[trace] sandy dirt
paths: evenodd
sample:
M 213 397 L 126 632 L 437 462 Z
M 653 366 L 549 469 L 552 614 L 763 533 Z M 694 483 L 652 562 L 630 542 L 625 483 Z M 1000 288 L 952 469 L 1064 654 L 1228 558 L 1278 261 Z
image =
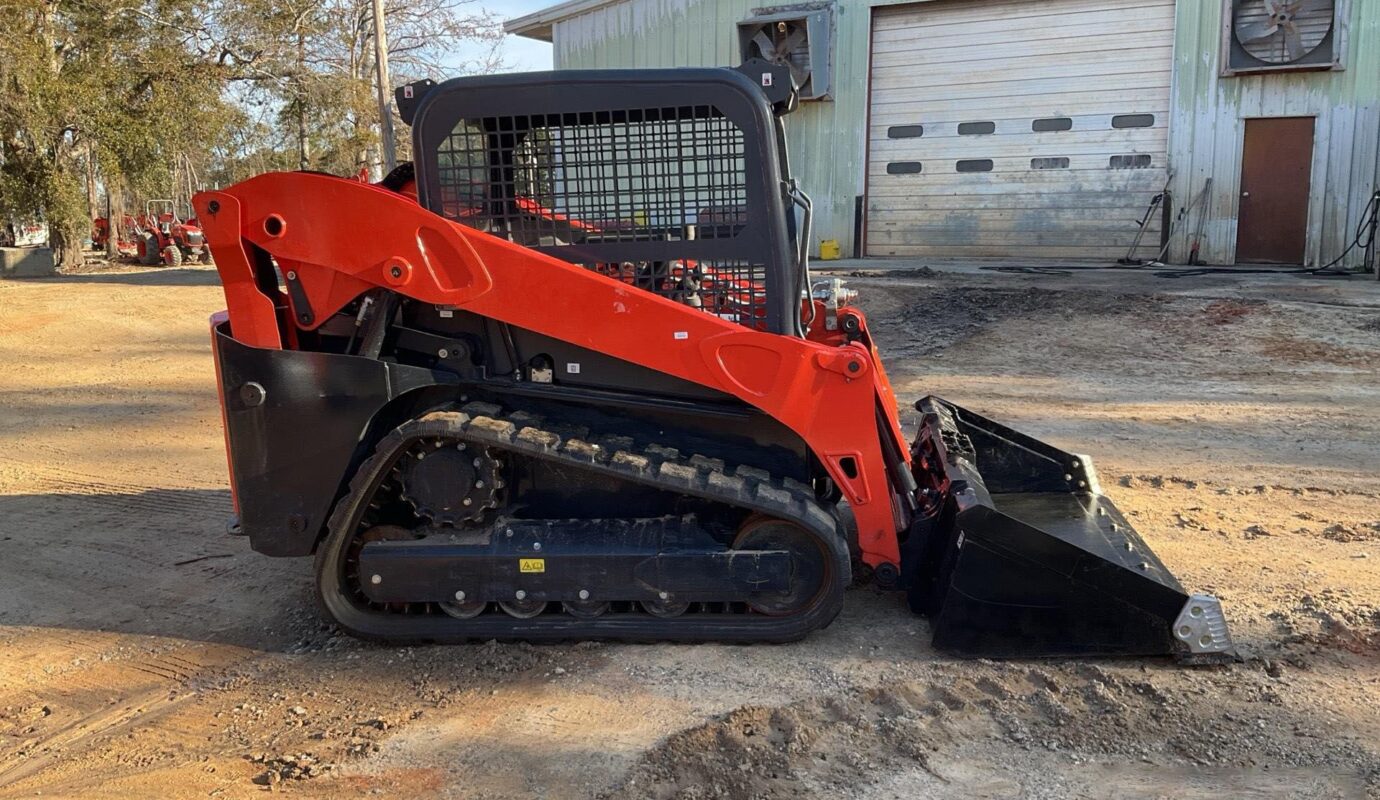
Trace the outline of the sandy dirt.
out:
M 102 269 L 53 279 L 0 282 L 0 797 L 252 797 L 275 791 L 303 797 L 934 798 L 1380 797 L 1380 286 L 1362 281 L 1209 277 L 1170 281 L 1125 272 L 1049 275 L 881 269 L 865 264 L 854 278 L 901 398 L 932 392 L 1095 458 L 1105 487 L 1185 585 L 1222 597 L 1244 660 L 1226 667 L 1183 668 L 1161 660 L 960 662 L 930 648 L 926 623 L 905 611 L 901 597 L 857 587 L 833 626 L 794 646 L 487 645 L 401 649 L 362 645 L 319 623 L 311 603 L 309 561 L 261 558 L 223 530 L 230 507 L 205 319 L 224 302 L 210 269 Z

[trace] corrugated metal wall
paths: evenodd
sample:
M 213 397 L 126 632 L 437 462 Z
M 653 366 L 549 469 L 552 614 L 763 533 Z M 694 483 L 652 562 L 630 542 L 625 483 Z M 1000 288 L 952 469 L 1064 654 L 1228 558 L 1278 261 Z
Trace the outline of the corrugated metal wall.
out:
M 787 121 L 793 171 L 815 203 L 814 250 L 821 239 L 838 239 L 845 254 L 851 253 L 855 196 L 863 192 L 870 13 L 866 3 L 842 2 L 836 8 L 833 76 L 834 100 L 805 103 Z M 736 66 L 739 62 L 736 24 L 750 15 L 752 9 L 774 4 L 765 0 L 628 0 L 556 23 L 553 30 L 554 62 L 556 69 L 676 66 Z
M 1174 196 L 1189 199 L 1210 174 L 1215 180 L 1203 257 L 1218 264 L 1234 261 L 1243 119 L 1254 116 L 1318 115 L 1308 253 L 1313 264 L 1331 260 L 1351 237 L 1372 186 L 1380 179 L 1380 0 L 1351 0 L 1346 70 L 1340 72 L 1279 74 L 1221 78 L 1219 74 L 1223 3 L 1219 0 L 1178 0 L 1173 108 L 1170 126 L 1170 163 L 1176 172 Z M 765 0 L 626 0 L 556 23 L 553 30 L 555 68 L 594 68 L 692 65 L 725 66 L 738 63 L 736 24 L 755 8 L 774 4 Z M 864 188 L 870 8 L 866 1 L 842 0 L 837 5 L 833 70 L 834 101 L 806 104 L 788 120 L 793 167 L 817 206 L 815 238 L 838 238 L 847 254 L 852 248 L 853 200 Z M 1174 258 L 1187 256 L 1186 237 L 1177 237 Z
M 1307 261 L 1316 266 L 1334 259 L 1352 238 L 1373 187 L 1380 185 L 1380 8 L 1375 0 L 1351 0 L 1344 71 L 1220 77 L 1224 3 L 1219 0 L 1178 0 L 1176 46 L 1176 74 L 1170 130 L 1170 163 L 1177 172 L 1171 188 L 1178 203 L 1198 193 L 1210 175 L 1214 180 L 1202 258 L 1210 262 L 1231 264 L 1235 259 L 1244 120 L 1253 117 L 1317 116 L 1312 188 L 1309 211 Z M 1177 236 L 1171 258 L 1187 258 L 1186 237 Z M 1362 254 L 1355 250 L 1344 264 L 1359 265 Z

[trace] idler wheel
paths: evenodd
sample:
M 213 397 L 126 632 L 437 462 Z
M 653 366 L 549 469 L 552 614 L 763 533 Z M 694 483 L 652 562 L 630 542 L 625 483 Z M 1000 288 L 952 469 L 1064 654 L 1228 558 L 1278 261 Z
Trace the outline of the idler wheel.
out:
M 789 587 L 786 591 L 763 593 L 747 602 L 752 611 L 771 616 L 785 616 L 805 610 L 830 586 L 833 579 L 830 557 L 825 544 L 804 528 L 783 520 L 755 516 L 745 523 L 735 538 L 732 547 L 736 550 L 787 551 L 791 558 L 791 574 Z

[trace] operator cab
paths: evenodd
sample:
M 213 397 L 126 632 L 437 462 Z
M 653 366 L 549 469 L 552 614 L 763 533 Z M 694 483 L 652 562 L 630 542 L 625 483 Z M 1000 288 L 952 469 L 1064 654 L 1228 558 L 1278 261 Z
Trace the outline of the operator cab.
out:
M 763 86 L 790 87 L 788 70 L 759 63 L 775 79 L 756 81 L 733 69 L 605 70 L 466 77 L 437 84 L 428 81 L 400 88 L 397 99 L 404 118 L 413 128 L 417 196 L 422 206 L 449 219 L 755 329 L 783 333 L 803 331 L 800 299 L 805 288 L 793 203 L 779 115 L 790 108 L 793 91 L 767 93 Z

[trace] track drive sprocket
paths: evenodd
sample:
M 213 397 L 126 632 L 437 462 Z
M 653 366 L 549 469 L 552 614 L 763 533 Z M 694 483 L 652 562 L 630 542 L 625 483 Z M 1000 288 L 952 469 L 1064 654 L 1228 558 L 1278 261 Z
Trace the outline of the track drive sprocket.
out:
M 403 498 L 411 505 L 417 515 L 437 526 L 457 526 L 480 521 L 487 510 L 499 508 L 504 482 L 501 475 L 503 464 L 485 447 L 436 439 L 416 442 L 395 466 Z

